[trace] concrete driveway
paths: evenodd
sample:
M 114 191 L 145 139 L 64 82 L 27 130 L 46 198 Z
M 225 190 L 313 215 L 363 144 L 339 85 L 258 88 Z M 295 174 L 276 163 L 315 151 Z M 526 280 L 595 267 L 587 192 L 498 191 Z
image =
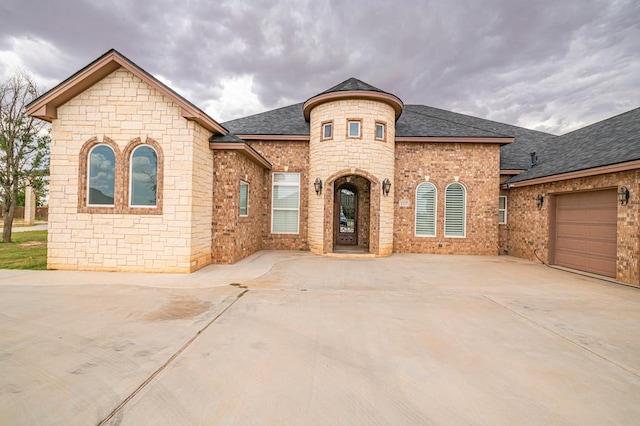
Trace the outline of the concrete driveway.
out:
M 640 420 L 640 291 L 509 257 L 397 255 L 387 258 L 348 260 L 288 252 L 261 252 L 234 266 L 212 266 L 190 276 L 168 275 L 0 271 L 0 424 L 312 424 L 343 425 L 365 424 L 637 424 Z

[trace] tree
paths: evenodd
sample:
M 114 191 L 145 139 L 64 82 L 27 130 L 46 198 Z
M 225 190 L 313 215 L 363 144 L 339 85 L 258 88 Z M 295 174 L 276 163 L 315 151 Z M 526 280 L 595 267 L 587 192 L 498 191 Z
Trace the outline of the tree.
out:
M 45 130 L 46 123 L 26 115 L 25 107 L 38 96 L 37 88 L 32 78 L 24 72 L 18 72 L 0 86 L 0 195 L 3 206 L 4 225 L 2 241 L 6 243 L 11 242 L 11 230 L 14 218 L 14 213 L 20 188 L 26 182 L 48 174 L 49 148 L 50 136 Z

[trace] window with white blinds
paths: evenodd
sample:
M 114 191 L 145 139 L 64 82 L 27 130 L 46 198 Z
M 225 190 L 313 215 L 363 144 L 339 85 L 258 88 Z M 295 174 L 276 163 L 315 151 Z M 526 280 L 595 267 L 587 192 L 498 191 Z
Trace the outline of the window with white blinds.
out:
M 415 217 L 415 236 L 436 236 L 436 206 L 437 192 L 435 186 L 427 181 L 419 185 L 416 191 L 416 201 L 415 206 L 416 210 Z
M 240 216 L 248 216 L 248 205 L 249 185 L 247 182 L 241 181 L 240 184 L 240 201 L 239 212 Z
M 459 183 L 452 183 L 445 189 L 445 237 L 465 237 L 466 233 L 466 191 L 463 185 Z
M 272 200 L 272 233 L 277 234 L 297 234 L 299 230 L 300 177 L 299 173 L 273 173 Z

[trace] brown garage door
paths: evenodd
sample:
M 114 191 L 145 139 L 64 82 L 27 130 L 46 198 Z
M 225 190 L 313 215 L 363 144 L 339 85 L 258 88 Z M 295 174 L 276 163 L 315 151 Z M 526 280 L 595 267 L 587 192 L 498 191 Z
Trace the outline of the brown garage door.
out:
M 616 262 L 617 234 L 616 230 L 617 212 L 617 197 L 616 190 L 586 192 L 561 195 L 556 197 L 555 259 L 557 265 L 612 277 L 616 277 Z

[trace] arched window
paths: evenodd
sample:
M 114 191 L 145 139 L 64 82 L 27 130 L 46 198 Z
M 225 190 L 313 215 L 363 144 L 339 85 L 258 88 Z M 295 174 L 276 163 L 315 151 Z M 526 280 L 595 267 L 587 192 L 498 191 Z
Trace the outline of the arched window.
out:
M 113 150 L 110 146 L 103 144 L 98 144 L 91 149 L 88 155 L 87 180 L 87 205 L 91 206 L 110 207 L 114 206 L 115 178 L 115 154 Z
M 445 193 L 445 237 L 466 237 L 466 192 L 465 187 L 461 184 L 456 182 L 447 186 Z
M 436 209 L 437 191 L 434 185 L 428 182 L 424 182 L 419 185 L 416 190 L 415 217 L 415 236 L 436 236 Z
M 148 145 L 139 145 L 132 151 L 130 160 L 129 187 L 129 205 L 132 207 L 157 207 L 158 181 L 158 155 L 155 149 Z

